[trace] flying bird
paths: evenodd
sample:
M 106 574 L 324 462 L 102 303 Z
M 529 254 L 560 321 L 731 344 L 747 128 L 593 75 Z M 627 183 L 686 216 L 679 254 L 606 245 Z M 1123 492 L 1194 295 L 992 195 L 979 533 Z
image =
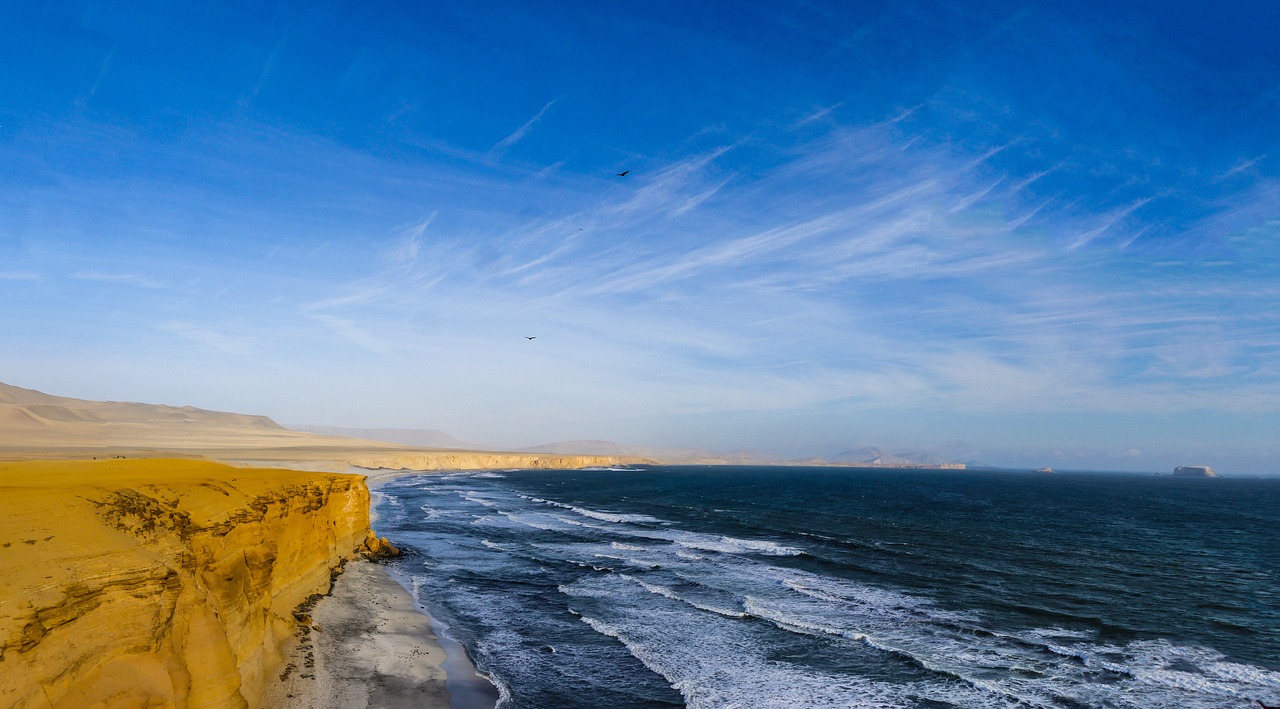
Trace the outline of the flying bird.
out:
M 537 337 L 535 336 L 525 336 L 527 340 L 533 340 Z
M 630 171 L 629 169 L 617 174 L 617 176 L 622 177 L 623 177 L 627 176 Z

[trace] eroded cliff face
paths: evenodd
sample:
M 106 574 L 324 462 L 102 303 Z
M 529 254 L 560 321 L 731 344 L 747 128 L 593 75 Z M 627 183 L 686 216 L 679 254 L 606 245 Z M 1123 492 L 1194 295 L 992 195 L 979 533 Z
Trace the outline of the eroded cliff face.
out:
M 265 688 L 280 672 L 297 627 L 292 611 L 312 594 L 328 592 L 332 571 L 364 541 L 368 526 L 368 491 L 361 476 L 235 468 L 205 462 L 168 460 L 0 464 L 0 707 L 258 707 Z

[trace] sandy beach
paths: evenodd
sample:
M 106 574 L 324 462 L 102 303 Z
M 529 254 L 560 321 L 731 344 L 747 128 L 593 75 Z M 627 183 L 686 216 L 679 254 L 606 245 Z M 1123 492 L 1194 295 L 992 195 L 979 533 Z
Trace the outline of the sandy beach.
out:
M 477 672 L 460 643 L 439 636 L 430 616 L 382 563 L 361 560 L 347 563 L 327 596 L 319 598 L 310 612 L 310 631 L 300 630 L 298 643 L 281 678 L 265 696 L 264 706 L 286 709 L 491 709 L 497 702 L 497 689 Z M 397 477 L 404 472 L 381 470 L 370 476 L 371 480 Z M 378 521 L 371 499 L 370 523 Z
M 287 707 L 434 707 L 466 709 L 495 706 L 497 690 L 474 670 L 462 647 L 439 633 L 443 629 L 379 563 L 349 560 L 330 588 L 331 569 L 353 556 L 372 520 L 366 484 L 420 470 L 605 466 L 646 461 L 623 457 L 426 449 L 289 431 L 262 417 L 163 405 L 86 401 L 0 384 L 0 537 L 0 705 L 41 706 L 41 696 L 90 706 L 100 696 L 115 696 L 120 707 L 192 702 L 210 706 Z
M 446 653 L 430 626 L 430 617 L 417 609 L 411 596 L 375 562 L 358 561 L 348 563 L 330 595 L 319 600 L 310 613 L 311 627 L 300 631 L 300 641 L 284 672 L 265 697 L 264 706 L 298 709 L 363 709 L 367 707 L 395 708 L 450 709 L 451 705 L 445 668 Z

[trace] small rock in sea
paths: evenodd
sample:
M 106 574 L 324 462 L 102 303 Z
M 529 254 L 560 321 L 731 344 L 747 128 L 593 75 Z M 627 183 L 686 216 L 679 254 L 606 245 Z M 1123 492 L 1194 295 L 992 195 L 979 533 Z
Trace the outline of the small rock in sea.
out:
M 545 645 L 540 648 L 540 652 L 551 654 L 556 652 L 556 650 L 553 646 Z

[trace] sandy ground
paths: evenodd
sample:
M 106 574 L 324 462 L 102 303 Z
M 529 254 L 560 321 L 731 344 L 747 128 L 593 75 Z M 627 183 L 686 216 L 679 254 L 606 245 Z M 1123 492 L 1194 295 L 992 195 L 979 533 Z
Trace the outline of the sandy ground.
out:
M 367 474 L 372 480 L 393 477 L 407 470 L 586 467 L 651 461 L 623 456 L 592 456 L 418 448 L 389 443 L 304 433 L 282 429 L 265 417 L 169 406 L 123 402 L 96 402 L 60 397 L 0 383 L 0 468 L 4 461 L 80 460 L 131 466 L 135 459 L 178 458 L 219 461 L 236 466 Z M 470 709 L 494 705 L 497 692 L 472 668 L 460 646 L 444 637 L 443 650 L 432 621 L 381 565 L 354 561 L 337 581 L 333 592 L 310 609 L 311 623 L 302 627 L 292 662 L 269 687 L 265 707 L 340 709 L 351 707 L 412 707 Z M 139 480 L 139 484 L 164 481 L 164 474 L 157 480 Z M 257 470 L 253 475 L 274 476 Z
M 232 706 L 241 697 L 258 707 L 266 685 L 280 673 L 275 660 L 291 646 L 292 610 L 330 583 L 329 570 L 366 537 L 368 492 L 358 476 L 229 467 L 204 460 L 120 460 L 0 462 L 0 707 L 87 707 Z
M 320 600 L 310 614 L 316 629 L 302 634 L 290 666 L 265 698 L 264 706 L 285 709 L 354 709 L 377 708 L 451 709 L 450 685 L 457 693 L 474 694 L 468 683 L 489 684 L 469 667 L 451 667 L 454 676 L 448 677 L 444 668 L 447 656 L 430 625 L 431 618 L 417 609 L 412 598 L 379 564 L 361 561 L 348 563 L 343 574 L 336 580 L 332 594 Z

